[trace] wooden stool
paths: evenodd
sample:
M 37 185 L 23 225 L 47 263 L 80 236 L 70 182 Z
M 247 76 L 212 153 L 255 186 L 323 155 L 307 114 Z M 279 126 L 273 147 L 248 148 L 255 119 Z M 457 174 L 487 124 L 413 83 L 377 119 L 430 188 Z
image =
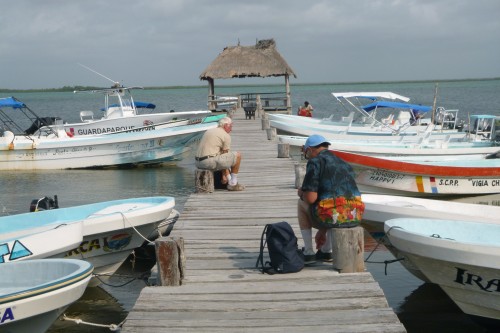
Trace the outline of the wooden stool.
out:
M 365 268 L 364 263 L 364 229 L 359 226 L 349 228 L 332 228 L 332 251 L 333 265 L 335 269 L 342 273 L 364 272 Z
M 195 192 L 198 193 L 213 193 L 214 191 L 214 175 L 213 171 L 209 170 L 207 170 L 197 169 L 195 173 Z

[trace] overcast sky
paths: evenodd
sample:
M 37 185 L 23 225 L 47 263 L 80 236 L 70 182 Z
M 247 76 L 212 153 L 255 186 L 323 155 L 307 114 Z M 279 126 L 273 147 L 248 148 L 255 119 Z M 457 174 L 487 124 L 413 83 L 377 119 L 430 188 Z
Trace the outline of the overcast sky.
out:
M 67 0 L 22 0 L 4 1 L 0 2 L 0 88 L 21 89 L 46 88 L 80 85 L 107 86 L 110 82 L 78 65 L 80 63 L 126 85 L 152 86 L 205 85 L 198 77 L 227 45 L 254 45 L 257 39 L 274 38 L 279 51 L 298 76 L 291 83 L 307 83 L 452 79 L 500 77 L 500 0 L 261 0 L 120 0 L 114 1 L 92 0 L 73 1 Z M 218 80 L 216 84 L 250 83 L 242 79 Z M 261 79 L 261 83 L 273 83 L 267 79 Z

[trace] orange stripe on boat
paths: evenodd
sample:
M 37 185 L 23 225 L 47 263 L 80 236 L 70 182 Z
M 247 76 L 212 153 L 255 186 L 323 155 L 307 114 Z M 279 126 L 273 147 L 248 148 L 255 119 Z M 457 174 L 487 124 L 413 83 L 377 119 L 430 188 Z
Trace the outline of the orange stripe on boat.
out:
M 381 169 L 404 174 L 440 176 L 451 177 L 496 177 L 500 176 L 500 167 L 470 167 L 448 166 L 422 164 L 393 160 L 358 154 L 342 151 L 330 150 L 331 152 L 352 165 L 358 165 L 369 168 Z

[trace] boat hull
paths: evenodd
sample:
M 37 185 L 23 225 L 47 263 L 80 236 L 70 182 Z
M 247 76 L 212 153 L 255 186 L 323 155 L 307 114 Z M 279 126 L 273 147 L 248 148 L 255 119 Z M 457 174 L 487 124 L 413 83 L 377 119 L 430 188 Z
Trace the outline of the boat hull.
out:
M 410 162 L 394 159 L 376 157 L 340 151 L 331 151 L 336 155 L 351 165 L 356 173 L 356 181 L 363 193 L 393 194 L 415 196 L 464 195 L 472 195 L 500 193 L 500 165 L 498 160 L 478 159 L 469 159 L 463 160 L 458 158 L 454 160 Z
M 116 166 L 129 166 L 155 164 L 180 159 L 182 154 L 191 149 L 191 145 L 196 144 L 206 130 L 217 126 L 217 123 L 203 123 L 193 125 L 181 126 L 151 131 L 126 133 L 75 138 L 43 138 L 31 140 L 19 135 L 13 143 L 7 138 L 0 138 L 0 170 L 26 170 L 51 169 L 98 168 Z
M 95 268 L 95 274 L 103 276 L 98 279 L 93 279 L 92 285 L 96 285 L 113 274 L 134 249 L 142 244 L 148 237 L 155 233 L 164 221 L 169 218 L 176 202 L 173 197 L 146 197 L 118 200 L 98 203 L 9 216 L 0 218 L 0 235 L 8 235 L 8 241 L 1 241 L 3 250 L 1 264 L 9 258 L 13 261 L 18 261 L 44 257 L 88 260 Z M 12 253 L 20 253 L 13 246 L 7 247 L 3 245 L 13 243 L 22 243 L 33 235 L 40 234 L 45 235 L 54 230 L 66 230 L 67 226 L 75 225 L 80 228 L 76 239 L 72 240 L 73 245 L 68 249 L 69 243 L 58 249 L 50 247 L 55 240 L 39 237 L 38 244 L 25 243 L 25 255 L 12 258 Z M 48 253 L 46 246 L 52 250 Z M 74 245 L 79 236 L 80 240 Z
M 421 272 L 428 281 L 439 285 L 458 306 L 467 314 L 500 321 L 500 293 L 498 289 L 498 282 L 500 278 L 500 248 L 497 242 L 500 231 L 500 225 L 486 223 L 429 219 L 394 219 L 386 222 L 385 230 L 391 245 L 399 251 L 402 256 Z
M 9 281 L 0 282 L 0 331 L 4 332 L 29 333 L 44 333 L 68 306 L 79 299 L 83 294 L 91 278 L 92 268 L 90 264 L 75 260 L 55 260 L 43 259 L 26 262 L 18 262 L 0 267 L 0 271 L 3 278 L 9 277 Z
M 480 204 L 466 203 L 432 199 L 363 193 L 361 198 L 365 204 L 365 209 L 362 223 L 367 226 L 369 231 L 374 235 L 381 236 L 384 232 L 384 223 L 388 220 L 398 218 L 441 218 L 449 220 L 459 220 L 469 219 L 471 220 L 478 219 L 483 222 L 500 224 L 500 207 Z
M 86 122 L 64 124 L 64 130 L 75 137 L 96 135 L 109 134 L 125 131 L 131 131 L 135 130 L 144 131 L 156 130 L 158 126 L 164 126 L 171 122 L 175 122 L 183 120 L 188 120 L 188 124 L 201 123 L 205 117 L 211 115 L 211 111 L 207 110 L 205 111 L 195 111 L 179 112 L 165 113 L 139 114 L 130 116 L 100 119 Z

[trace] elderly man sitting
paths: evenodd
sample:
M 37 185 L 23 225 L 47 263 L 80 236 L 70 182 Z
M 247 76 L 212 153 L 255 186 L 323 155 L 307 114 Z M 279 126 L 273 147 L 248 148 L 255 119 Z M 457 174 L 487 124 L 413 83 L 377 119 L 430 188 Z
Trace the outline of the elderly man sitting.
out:
M 210 129 L 205 132 L 199 144 L 195 159 L 197 168 L 207 170 L 217 171 L 222 170 L 222 183 L 227 184 L 227 189 L 231 191 L 240 191 L 244 189 L 243 185 L 238 183 L 237 177 L 241 161 L 241 153 L 230 150 L 231 142 L 231 137 L 229 134 L 232 130 L 232 121 L 230 117 L 225 117 L 219 120 L 217 128 Z

